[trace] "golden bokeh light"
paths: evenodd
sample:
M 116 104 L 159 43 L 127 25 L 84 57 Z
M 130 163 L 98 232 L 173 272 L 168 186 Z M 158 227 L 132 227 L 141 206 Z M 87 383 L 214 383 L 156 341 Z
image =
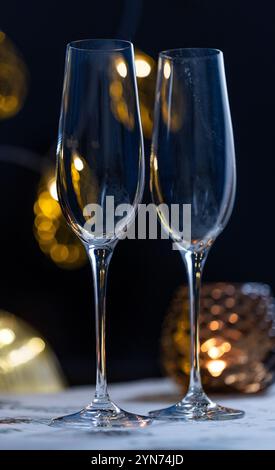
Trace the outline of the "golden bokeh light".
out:
M 18 113 L 22 107 L 24 103 L 27 91 L 28 79 L 28 74 L 26 66 L 18 51 L 4 32 L 0 31 L 0 119 L 6 119 L 10 118 Z
M 163 71 L 164 77 L 164 78 L 168 80 L 170 78 L 171 72 L 171 67 L 169 62 L 167 60 L 164 65 Z
M 73 159 L 75 168 L 78 171 L 82 171 L 84 169 L 84 165 L 83 161 L 79 155 L 75 155 Z
M 155 88 L 156 82 L 157 68 L 155 60 L 147 54 L 142 51 L 135 49 L 135 63 L 139 96 L 140 113 L 143 131 L 145 138 L 151 139 L 153 127 L 153 114 L 154 110 Z
M 7 367 L 12 368 L 17 367 L 21 365 L 30 361 L 43 351 L 45 348 L 45 342 L 41 338 L 37 337 L 33 337 L 27 341 L 21 346 L 17 349 L 13 349 L 8 355 L 6 359 L 6 363 Z
M 114 99 L 119 99 L 122 97 L 123 91 L 123 87 L 120 81 L 119 80 L 115 80 L 111 83 L 110 88 L 110 96 Z
M 209 327 L 211 331 L 215 331 L 219 329 L 220 327 L 220 322 L 215 320 L 213 321 L 212 321 L 209 323 Z
M 3 328 L 1 329 L 0 330 L 0 348 L 10 344 L 13 342 L 15 338 L 15 334 L 13 330 L 9 328 Z
M 134 110 L 130 108 L 127 98 L 129 91 L 129 87 L 131 83 L 128 78 L 128 74 L 127 65 L 124 59 L 121 54 L 116 54 L 118 55 L 114 58 L 115 68 L 111 67 L 110 71 L 111 81 L 109 88 L 109 92 L 112 112 L 115 118 L 121 123 L 129 130 L 133 130 L 135 125 L 133 112 Z
M 56 180 L 55 177 L 53 177 L 49 179 L 48 184 L 48 189 L 52 198 L 56 201 L 58 201 L 58 197 L 57 190 Z
M 153 121 L 153 114 L 156 78 L 156 63 L 150 56 L 135 48 L 135 66 L 139 95 L 139 101 L 141 120 L 144 136 L 150 139 L 152 135 Z M 131 77 L 128 72 L 127 65 L 123 57 L 119 53 L 115 59 L 115 67 L 111 69 L 111 75 L 112 79 L 110 84 L 109 91 L 112 111 L 116 119 L 120 122 L 129 130 L 134 130 L 135 122 L 134 116 L 135 108 L 129 104 L 129 95 L 131 88 Z
M 207 362 L 206 366 L 208 370 L 213 377 L 217 377 L 221 375 L 226 366 L 226 362 L 222 360 L 212 360 Z
M 211 338 L 201 344 L 201 348 L 200 348 L 202 352 L 207 352 L 208 350 L 216 345 L 216 340 L 215 338 Z
M 216 359 L 223 355 L 223 353 L 220 348 L 213 346 L 215 347 L 210 348 L 208 352 L 209 357 L 212 359 Z
M 82 245 L 76 236 L 68 227 L 61 210 L 58 200 L 56 185 L 56 180 L 52 170 L 49 170 L 41 180 L 38 191 L 38 196 L 34 206 L 35 219 L 34 222 L 34 233 L 36 238 L 43 253 L 50 257 L 52 261 L 62 268 L 71 269 L 81 267 L 86 261 L 86 254 Z M 74 156 L 72 165 L 73 173 L 73 184 L 78 185 L 79 173 L 84 167 L 84 163 L 78 154 Z
M 231 313 L 229 317 L 229 322 L 233 324 L 237 322 L 239 318 L 239 316 L 235 313 Z
M 231 345 L 228 341 L 224 341 L 223 338 L 219 337 L 213 337 L 203 342 L 200 349 L 202 353 L 207 353 L 208 357 L 214 360 L 220 359 L 223 356 L 231 350 Z M 212 371 L 214 366 L 210 366 L 210 369 L 207 365 L 208 370 L 211 374 L 213 376 L 217 376 L 212 374 Z M 211 364 L 211 360 L 210 363 L 208 360 L 207 364 Z M 222 373 L 223 368 L 220 372 Z
M 138 55 L 135 60 L 136 76 L 139 78 L 144 78 L 150 75 L 151 70 L 151 66 L 147 60 L 141 57 L 139 58 L 138 59 Z
M 122 59 L 118 61 L 116 67 L 118 73 L 122 78 L 126 78 L 127 74 L 127 66 L 124 60 L 123 61 Z

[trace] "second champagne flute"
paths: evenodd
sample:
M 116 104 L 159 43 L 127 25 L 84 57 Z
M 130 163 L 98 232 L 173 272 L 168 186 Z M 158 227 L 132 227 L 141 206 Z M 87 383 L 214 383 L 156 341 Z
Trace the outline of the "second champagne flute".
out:
M 119 40 L 81 40 L 69 44 L 67 50 L 63 94 L 59 129 L 57 155 L 57 186 L 60 205 L 67 221 L 84 245 L 92 267 L 94 282 L 97 372 L 95 396 L 87 407 L 74 414 L 54 419 L 51 425 L 83 427 L 90 429 L 102 429 L 143 427 L 150 423 L 150 418 L 124 411 L 111 401 L 107 390 L 105 348 L 105 311 L 107 272 L 114 248 L 120 236 L 133 219 L 143 193 L 144 179 L 144 156 L 134 63 L 133 47 L 130 42 Z M 125 204 L 133 208 L 125 218 L 124 210 Z
M 157 204 L 159 217 L 181 254 L 187 270 L 189 289 L 190 315 L 191 359 L 190 384 L 186 396 L 178 403 L 162 410 L 153 411 L 149 414 L 158 419 L 187 420 L 217 420 L 238 418 L 243 416 L 244 412 L 221 406 L 211 401 L 204 393 L 201 382 L 199 360 L 199 306 L 202 271 L 210 248 L 227 223 L 232 211 L 235 195 L 235 158 L 232 128 L 225 77 L 222 52 L 215 49 L 195 49 L 169 50 L 161 53 L 159 57 L 153 138 L 151 160 L 151 188 L 153 200 Z M 164 203 L 171 208 L 177 206 L 182 217 L 177 227 L 160 207 Z M 185 206 L 185 214 L 180 211 Z

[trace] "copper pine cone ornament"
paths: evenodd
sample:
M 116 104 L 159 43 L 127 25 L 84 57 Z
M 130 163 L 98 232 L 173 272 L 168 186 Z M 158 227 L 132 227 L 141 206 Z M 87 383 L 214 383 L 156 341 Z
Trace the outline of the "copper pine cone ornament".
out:
M 235 284 L 221 283 L 203 284 L 201 295 L 200 334 L 200 359 L 202 379 L 205 389 L 211 391 L 236 391 L 246 393 L 253 393 L 261 391 L 273 382 L 275 366 L 275 304 L 268 285 L 256 283 Z M 166 372 L 186 389 L 188 384 L 190 367 L 189 352 L 189 310 L 188 290 L 187 286 L 180 286 L 170 304 L 168 313 L 163 325 L 162 340 L 162 362 Z

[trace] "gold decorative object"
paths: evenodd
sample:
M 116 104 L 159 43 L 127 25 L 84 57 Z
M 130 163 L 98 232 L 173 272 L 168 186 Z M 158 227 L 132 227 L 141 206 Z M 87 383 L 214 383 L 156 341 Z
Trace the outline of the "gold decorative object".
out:
M 59 266 L 63 268 L 72 269 L 82 266 L 86 261 L 86 253 L 81 243 L 68 227 L 61 210 L 58 200 L 54 170 L 50 168 L 42 178 L 39 185 L 37 199 L 34 205 L 35 220 L 34 221 L 34 233 L 37 240 L 42 251 L 54 261 Z M 79 156 L 74 158 L 74 167 L 72 170 L 74 186 L 78 184 L 79 173 L 82 169 L 82 161 Z
M 23 106 L 27 91 L 27 87 L 28 75 L 26 66 L 15 47 L 3 31 L 0 31 L 0 119 L 7 119 L 17 114 Z
M 0 311 L 0 392 L 5 393 L 9 392 L 14 393 L 33 393 L 37 392 L 45 393 L 58 391 L 64 388 L 65 382 L 64 378 L 56 358 L 46 341 L 33 329 L 20 319 L 9 313 L 4 311 Z
M 275 308 L 270 289 L 267 285 L 256 283 L 234 284 L 216 283 L 214 284 L 204 284 L 202 288 L 200 323 L 200 352 L 202 379 L 205 389 L 211 391 L 224 391 L 228 390 L 249 393 L 254 393 L 262 390 L 272 383 L 274 378 L 275 362 Z M 165 371 L 187 390 L 190 366 L 189 359 L 189 345 L 188 288 L 182 285 L 177 291 L 170 305 L 168 314 L 164 323 L 162 337 L 162 360 Z

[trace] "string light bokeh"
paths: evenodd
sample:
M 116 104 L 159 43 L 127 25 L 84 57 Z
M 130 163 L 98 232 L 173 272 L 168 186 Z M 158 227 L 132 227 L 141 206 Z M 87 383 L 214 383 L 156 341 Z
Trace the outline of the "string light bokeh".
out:
M 135 52 L 135 64 L 139 95 L 139 99 L 141 119 L 144 137 L 151 140 L 153 125 L 153 115 L 154 107 L 155 91 L 157 68 L 155 60 L 151 57 L 143 52 L 137 49 Z
M 141 119 L 144 137 L 149 139 L 151 138 L 153 125 L 153 115 L 156 75 L 156 64 L 153 58 L 138 49 L 135 52 L 135 65 L 138 88 Z M 111 107 L 115 117 L 121 122 L 130 130 L 133 128 L 134 122 L 134 118 L 131 114 L 127 105 L 127 101 L 125 97 L 129 95 L 129 91 L 127 88 L 128 81 L 124 80 L 127 76 L 128 72 L 126 64 L 121 56 L 117 55 L 115 59 L 115 66 L 112 70 L 112 80 L 109 91 L 111 102 Z
M 35 237 L 38 242 L 39 246 L 43 253 L 47 255 L 54 263 L 63 268 L 72 269 L 81 267 L 86 261 L 86 254 L 82 245 L 76 236 L 68 227 L 61 210 L 58 200 L 54 169 L 48 169 L 43 176 L 39 184 L 37 198 L 34 205 L 34 212 L 35 216 L 34 223 L 34 231 Z M 80 165 L 77 159 L 76 164 Z
M 27 68 L 21 56 L 16 48 L 4 32 L 0 30 L 0 119 L 2 120 L 10 118 L 16 115 L 23 106 L 27 92 L 28 84 L 28 73 Z

